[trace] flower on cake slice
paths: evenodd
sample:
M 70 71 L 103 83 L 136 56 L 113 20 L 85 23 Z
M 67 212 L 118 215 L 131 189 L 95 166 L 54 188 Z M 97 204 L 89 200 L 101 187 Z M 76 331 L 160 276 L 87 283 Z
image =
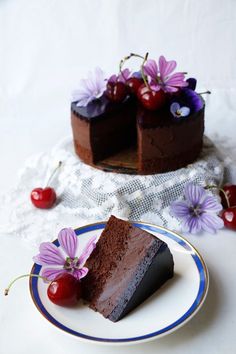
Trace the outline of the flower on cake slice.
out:
M 90 241 L 89 240 L 80 256 L 76 256 L 78 245 L 78 239 L 76 235 L 74 230 L 70 228 L 63 228 L 59 233 L 58 237 L 58 241 L 61 247 L 64 252 L 63 252 L 54 244 L 50 242 L 44 242 L 40 244 L 39 250 L 39 254 L 33 258 L 34 262 L 42 266 L 43 267 L 41 276 L 51 281 L 55 279 L 60 275 L 64 273 L 69 273 L 79 280 L 86 276 L 88 272 L 88 268 L 83 266 L 96 246 L 96 236 L 92 237 Z
M 171 214 L 178 218 L 181 222 L 182 230 L 188 232 L 195 234 L 203 230 L 211 233 L 215 233 L 216 231 L 224 226 L 223 220 L 218 216 L 219 213 L 222 209 L 222 205 L 218 201 L 216 197 L 209 195 L 207 191 L 203 187 L 190 183 L 186 185 L 184 193 L 185 200 L 181 201 L 176 201 L 172 203 L 171 208 Z

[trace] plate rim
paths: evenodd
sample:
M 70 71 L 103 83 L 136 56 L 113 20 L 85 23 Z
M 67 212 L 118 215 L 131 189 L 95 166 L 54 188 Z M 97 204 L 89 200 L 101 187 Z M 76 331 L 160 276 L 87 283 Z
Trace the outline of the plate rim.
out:
M 154 232 L 162 231 L 173 236 L 171 239 L 176 241 L 180 245 L 185 248 L 184 246 L 188 246 L 189 250 L 195 251 L 191 255 L 193 258 L 199 274 L 199 277 L 201 275 L 196 261 L 193 256 L 195 255 L 200 262 L 204 276 L 204 278 L 199 280 L 199 287 L 197 295 L 192 304 L 184 314 L 178 319 L 169 325 L 160 330 L 143 335 L 129 338 L 109 338 L 97 337 L 81 333 L 67 327 L 54 318 L 47 310 L 41 302 L 37 286 L 39 278 L 33 277 L 29 277 L 29 289 L 32 300 L 37 309 L 44 318 L 50 323 L 67 334 L 72 335 L 82 341 L 98 344 L 109 345 L 126 345 L 142 343 L 157 339 L 167 335 L 175 331 L 190 321 L 191 318 L 195 316 L 202 306 L 206 298 L 209 287 L 209 273 L 205 261 L 199 252 L 186 238 L 174 231 L 172 231 L 162 226 L 159 226 L 154 224 L 141 221 L 135 221 L 127 220 L 133 225 L 137 227 L 142 226 L 155 229 Z M 94 223 L 86 224 L 74 229 L 77 236 L 95 230 L 103 229 L 108 221 L 100 221 Z M 30 274 L 39 274 L 42 267 L 34 262 Z M 59 247 L 58 238 L 51 242 Z M 204 289 L 200 291 L 202 280 Z M 195 306 L 194 304 L 197 300 L 200 294 L 200 298 Z M 84 232 L 79 232 L 84 230 Z M 178 242 L 178 240 L 183 242 Z M 89 228 L 89 230 L 85 229 Z

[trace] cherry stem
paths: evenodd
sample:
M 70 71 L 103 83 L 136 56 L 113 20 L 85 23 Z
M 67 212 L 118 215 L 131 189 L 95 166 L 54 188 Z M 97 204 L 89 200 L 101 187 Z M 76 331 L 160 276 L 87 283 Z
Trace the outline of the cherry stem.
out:
M 125 81 L 126 79 L 122 72 L 122 69 L 126 61 L 130 59 L 132 57 L 137 57 L 143 59 L 144 59 L 144 57 L 138 54 L 132 53 L 128 54 L 130 55 L 124 57 L 120 62 L 119 67 L 119 71 Z
M 145 57 L 144 58 L 143 62 L 141 66 L 141 70 L 142 78 L 144 82 L 144 84 L 148 87 L 149 91 L 151 89 L 147 81 L 146 77 L 144 73 L 144 65 L 147 60 L 149 53 L 146 53 Z
M 46 187 L 50 185 L 49 184 L 55 175 L 58 170 L 61 166 L 62 165 L 62 161 L 59 161 L 58 165 L 57 166 L 52 173 L 48 180 L 46 184 Z
M 46 278 L 36 274 L 26 274 L 19 276 L 12 281 L 4 291 L 4 295 L 7 296 L 10 290 L 10 289 L 15 282 L 20 279 L 26 277 L 36 277 L 44 280 L 45 281 L 50 281 L 50 280 Z
M 206 190 L 215 189 L 216 189 L 223 193 L 224 196 L 227 203 L 227 207 L 230 208 L 229 198 L 228 197 L 225 191 L 224 190 L 224 189 L 217 187 L 219 186 L 213 185 L 209 185 L 205 187 Z
M 211 94 L 211 91 L 207 90 L 208 91 L 198 93 L 199 95 L 210 94 Z

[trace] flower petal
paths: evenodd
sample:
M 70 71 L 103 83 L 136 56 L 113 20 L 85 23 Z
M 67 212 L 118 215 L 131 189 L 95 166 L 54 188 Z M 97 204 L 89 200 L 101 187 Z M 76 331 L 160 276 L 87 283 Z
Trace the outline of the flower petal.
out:
M 42 271 L 41 276 L 49 280 L 50 281 L 51 281 L 57 278 L 59 275 L 68 272 L 64 269 L 48 268 L 44 268 Z
M 123 72 L 120 73 L 118 77 L 118 81 L 125 83 L 127 81 L 131 74 L 131 71 L 127 68 L 121 71 Z
M 87 79 L 82 79 L 80 82 L 80 89 L 76 91 L 73 92 L 72 97 L 72 101 L 78 101 L 76 106 L 85 106 L 90 102 L 95 99 L 101 97 L 101 96 L 104 92 L 106 88 L 106 83 L 103 71 L 100 68 L 96 67 L 94 72 L 89 71 Z
M 186 106 L 182 107 L 179 109 L 179 110 L 181 114 L 182 117 L 184 117 L 188 116 L 190 112 L 190 108 L 188 107 L 184 107 Z
M 96 245 L 96 241 L 97 237 L 95 236 L 91 238 L 91 239 L 87 244 L 84 249 L 78 260 L 78 263 L 81 267 L 84 264 L 94 249 L 95 249 Z
M 164 56 L 160 56 L 159 61 L 159 67 L 160 75 L 163 80 L 172 73 L 175 69 L 177 65 L 176 61 L 172 60 L 171 61 L 167 61 Z
M 82 267 L 84 268 L 76 269 L 74 270 L 72 274 L 73 274 L 74 277 L 78 280 L 79 280 L 85 277 L 87 274 L 89 270 L 87 267 Z
M 207 195 L 204 199 L 201 205 L 201 209 L 206 212 L 208 212 L 219 213 L 223 208 L 221 204 L 221 203 L 218 202 L 217 198 L 213 196 Z
M 224 222 L 223 221 L 219 216 L 209 213 L 203 213 L 201 216 L 202 229 L 210 233 L 215 233 L 216 231 L 216 230 L 220 229 L 224 226 Z
M 173 116 L 176 116 L 176 110 L 177 112 L 180 108 L 180 107 L 179 103 L 175 102 L 173 102 L 170 107 L 170 110 Z
M 40 252 L 37 256 L 33 257 L 34 262 L 40 265 L 64 265 L 65 261 L 64 257 L 63 256 L 57 246 L 50 242 L 44 242 L 40 244 L 39 251 Z
M 202 230 L 202 226 L 201 219 L 200 217 L 193 216 L 189 219 L 188 223 L 189 227 L 189 232 L 193 234 L 197 234 L 198 233 Z
M 185 196 L 188 203 L 193 206 L 199 205 L 202 201 L 206 194 L 206 192 L 204 188 L 198 185 L 196 185 L 192 183 L 188 183 L 185 188 Z
M 187 87 L 188 85 L 189 84 L 185 81 L 184 80 L 184 74 L 182 73 L 176 73 L 172 75 L 167 79 L 165 80 L 164 81 L 167 86 L 184 87 Z
M 148 60 L 147 60 L 144 66 L 144 73 L 149 76 L 153 79 L 157 79 L 156 78 L 158 74 L 158 68 L 157 64 L 155 60 L 150 59 Z
M 189 208 L 189 207 L 185 201 L 176 201 L 172 203 L 170 208 L 173 215 L 178 218 L 182 218 L 187 216 L 190 215 Z
M 65 252 L 70 258 L 74 258 L 76 253 L 78 240 L 76 235 L 73 229 L 69 228 L 65 228 L 60 231 L 58 236 L 58 240 L 62 248 Z

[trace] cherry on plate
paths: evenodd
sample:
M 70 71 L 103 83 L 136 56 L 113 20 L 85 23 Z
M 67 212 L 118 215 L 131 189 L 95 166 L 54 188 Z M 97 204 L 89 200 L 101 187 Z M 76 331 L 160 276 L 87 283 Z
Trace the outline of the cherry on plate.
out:
M 60 306 L 71 307 L 75 306 L 80 298 L 81 296 L 81 285 L 80 281 L 75 278 L 74 276 L 69 273 L 64 273 L 60 275 L 56 278 L 56 279 L 52 281 L 48 287 L 47 292 L 48 298 L 55 304 Z

